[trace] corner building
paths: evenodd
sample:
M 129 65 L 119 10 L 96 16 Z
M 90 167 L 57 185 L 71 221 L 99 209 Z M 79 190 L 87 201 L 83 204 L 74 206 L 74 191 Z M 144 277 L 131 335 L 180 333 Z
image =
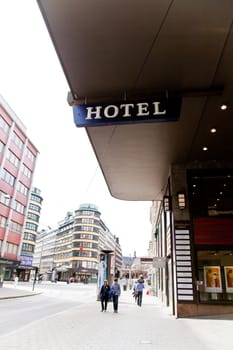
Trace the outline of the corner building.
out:
M 83 204 L 75 213 L 75 217 L 73 237 L 73 264 L 72 268 L 75 268 L 77 278 L 82 280 L 83 278 L 88 277 L 92 279 L 96 279 L 97 265 L 99 253 L 99 237 L 100 217 L 100 213 L 95 205 L 87 204 Z
M 12 279 L 17 273 L 17 269 L 20 264 L 20 255 L 23 242 L 24 232 L 24 227 L 26 216 L 32 185 L 33 177 L 35 169 L 38 151 L 26 134 L 26 128 L 13 111 L 4 99 L 0 95 L 0 282 Z
M 101 251 L 105 249 L 110 250 L 113 252 L 114 259 L 112 260 L 114 264 L 111 269 L 113 275 L 116 269 L 119 269 L 122 259 L 119 241 L 109 230 L 101 219 L 101 214 L 96 205 L 88 203 L 80 205 L 79 209 L 74 212 L 68 212 L 66 218 L 59 223 L 56 232 L 56 238 L 54 248 L 54 253 L 53 266 L 49 269 L 55 271 L 58 279 L 66 281 L 73 277 L 75 281 L 82 281 L 87 278 L 91 282 L 97 281 L 98 265 Z M 43 245 L 43 250 L 42 255 L 38 251 L 36 256 L 41 255 L 41 260 L 40 266 L 42 267 L 45 259 L 46 243 L 42 244 L 41 241 L 41 251 Z M 45 273 L 45 271 L 39 270 Z

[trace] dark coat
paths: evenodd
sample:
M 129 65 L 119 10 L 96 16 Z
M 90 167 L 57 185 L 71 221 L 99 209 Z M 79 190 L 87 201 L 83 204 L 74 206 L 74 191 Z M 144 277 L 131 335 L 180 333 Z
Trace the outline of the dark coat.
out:
M 101 300 L 109 299 L 110 286 L 108 285 L 102 285 L 100 292 L 100 296 Z

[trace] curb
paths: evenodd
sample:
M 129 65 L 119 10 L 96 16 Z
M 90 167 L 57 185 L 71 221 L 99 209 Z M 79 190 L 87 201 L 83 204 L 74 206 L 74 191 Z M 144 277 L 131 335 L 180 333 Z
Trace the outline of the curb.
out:
M 39 293 L 35 293 L 25 294 L 20 295 L 4 296 L 0 296 L 0 300 L 7 299 L 23 298 L 25 297 L 34 296 L 42 294 L 42 292 L 37 292 Z

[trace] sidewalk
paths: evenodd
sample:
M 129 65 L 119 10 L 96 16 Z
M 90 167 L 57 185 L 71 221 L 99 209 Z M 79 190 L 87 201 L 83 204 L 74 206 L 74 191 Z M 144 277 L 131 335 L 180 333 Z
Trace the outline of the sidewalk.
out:
M 197 348 L 201 350 L 218 350 L 221 348 L 225 350 L 232 350 L 232 338 L 233 320 L 187 319 L 177 319 L 169 313 L 168 309 L 161 305 L 155 297 L 144 295 L 142 308 L 136 305 L 132 296 L 132 291 L 123 291 L 119 303 L 119 313 L 114 315 L 111 302 L 108 306 L 108 311 L 105 313 L 100 312 L 100 303 L 94 300 L 90 303 L 81 305 L 76 307 L 32 323 L 23 327 L 16 331 L 4 336 L 0 337 L 0 346 L 1 350 L 13 349 L 22 350 L 28 349 L 33 350 L 150 350 L 173 350 L 174 347 L 180 350 L 196 350 Z
M 0 288 L 0 300 L 3 299 L 7 299 L 23 297 L 31 296 L 41 294 L 41 292 L 37 290 L 33 291 L 32 288 L 33 290 L 32 286 L 26 288 L 19 285 L 16 287 L 11 283 L 5 283 L 4 282 L 3 287 Z

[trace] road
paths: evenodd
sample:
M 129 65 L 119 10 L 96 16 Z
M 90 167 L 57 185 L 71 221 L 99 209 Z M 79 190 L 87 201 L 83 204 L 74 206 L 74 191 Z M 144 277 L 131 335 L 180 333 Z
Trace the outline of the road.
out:
M 96 302 L 96 285 L 71 284 L 59 283 L 55 284 L 49 283 L 43 283 L 34 289 L 43 293 L 25 298 L 0 300 L 0 350 L 14 349 L 19 350 L 78 350 L 117 350 L 121 349 L 134 350 L 171 350 L 175 348 L 182 350 L 217 350 L 221 349 L 232 350 L 232 336 L 233 322 L 232 318 L 221 320 L 221 318 L 203 318 L 177 319 L 171 315 L 168 309 L 161 305 L 156 297 L 144 293 L 142 307 L 138 307 L 134 300 L 131 290 L 123 291 L 120 297 L 119 310 L 117 314 L 113 312 L 113 304 L 109 305 L 106 313 L 100 312 L 100 304 Z M 32 290 L 30 284 L 28 290 Z M 20 284 L 17 288 L 22 288 Z
M 36 284 L 35 291 L 41 292 L 41 294 L 24 298 L 6 299 L 0 300 L 0 336 L 16 330 L 21 327 L 33 322 L 72 308 L 76 308 L 84 303 L 96 302 L 96 286 L 91 284 L 86 285 L 80 284 L 69 284 L 61 283 L 53 284 L 42 284 Z M 32 286 L 19 284 L 18 288 L 23 288 L 26 290 L 32 290 Z

